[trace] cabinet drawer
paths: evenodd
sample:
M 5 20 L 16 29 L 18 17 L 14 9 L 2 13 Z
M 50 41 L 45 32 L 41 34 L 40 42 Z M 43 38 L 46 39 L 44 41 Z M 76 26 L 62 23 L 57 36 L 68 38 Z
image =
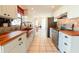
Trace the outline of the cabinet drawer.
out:
M 72 44 L 71 39 L 70 37 L 68 38 L 63 38 L 63 45 L 67 46 L 71 46 L 71 42 Z
M 70 53 L 71 51 L 71 46 L 65 46 L 64 44 L 63 53 Z
M 24 34 L 22 35 L 15 39 L 17 39 L 17 42 L 20 42 L 26 40 L 26 34 Z
M 7 18 L 16 18 L 17 14 L 17 6 L 15 5 L 1 5 L 0 8 L 0 16 Z
M 18 36 L 16 43 L 17 41 L 17 45 L 21 46 L 22 45 L 26 45 L 26 39 L 27 41 L 26 36 L 26 34 L 21 35 L 19 38 Z
M 71 43 L 64 41 L 63 42 L 63 53 L 69 53 L 71 50 Z
M 63 44 L 65 46 L 71 46 L 71 43 L 67 42 L 64 41 Z
M 64 34 L 63 35 L 63 40 L 67 42 L 71 43 L 71 36 Z

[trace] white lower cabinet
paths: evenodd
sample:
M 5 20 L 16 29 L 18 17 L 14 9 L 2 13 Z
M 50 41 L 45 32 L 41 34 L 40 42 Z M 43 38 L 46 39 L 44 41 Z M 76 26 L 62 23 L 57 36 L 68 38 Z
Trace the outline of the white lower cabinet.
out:
M 26 52 L 26 43 L 27 39 L 26 38 L 26 34 L 24 34 L 14 39 L 10 42 L 2 46 L 1 47 L 1 52 L 6 53 L 22 53 Z
M 34 35 L 33 30 L 29 36 L 28 38 L 27 36 L 27 46 L 26 44 L 27 49 L 26 49 L 28 53 L 28 50 L 34 38 Z
M 65 43 L 64 45 L 64 47 L 62 52 L 65 53 L 67 53 L 71 52 L 71 46 L 69 45 L 70 46 L 65 45 L 66 44 L 68 43 Z
M 28 52 L 28 48 L 29 48 L 31 44 L 33 39 L 34 39 L 34 33 L 32 32 L 29 37 L 27 37 L 27 33 L 25 33 L 17 37 L 11 41 L 2 46 L 0 46 L 0 53 L 24 53 Z
M 61 53 L 79 53 L 79 36 L 71 36 L 66 34 L 62 32 L 59 32 L 59 40 L 58 47 Z
M 59 32 L 59 38 L 58 47 L 61 53 L 62 51 L 63 53 L 63 44 L 62 46 L 63 42 L 63 39 L 62 34 L 63 33 Z

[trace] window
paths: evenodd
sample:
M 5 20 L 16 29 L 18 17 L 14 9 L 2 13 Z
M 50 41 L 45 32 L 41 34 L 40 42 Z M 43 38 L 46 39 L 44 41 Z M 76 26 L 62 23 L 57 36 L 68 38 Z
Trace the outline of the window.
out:
M 54 22 L 57 22 L 58 19 L 56 18 L 54 18 Z
M 21 23 L 21 19 L 14 19 L 11 23 L 11 25 L 20 25 Z
M 11 25 L 20 25 L 21 23 L 21 18 L 20 20 L 21 16 L 18 12 L 17 15 L 18 18 L 13 20 L 11 23 Z

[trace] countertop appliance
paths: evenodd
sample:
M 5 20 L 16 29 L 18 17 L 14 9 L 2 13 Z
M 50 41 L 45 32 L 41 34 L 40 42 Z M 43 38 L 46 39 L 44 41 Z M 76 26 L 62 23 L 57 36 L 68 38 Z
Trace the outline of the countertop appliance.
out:
M 74 24 L 64 24 L 61 26 L 61 30 L 73 30 L 74 28 Z

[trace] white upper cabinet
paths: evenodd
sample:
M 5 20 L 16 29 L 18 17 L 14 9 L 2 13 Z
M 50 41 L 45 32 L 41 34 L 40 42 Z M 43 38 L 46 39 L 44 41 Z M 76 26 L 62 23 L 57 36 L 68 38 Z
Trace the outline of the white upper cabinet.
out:
M 2 14 L 2 5 L 0 5 L 0 17 Z
M 9 18 L 16 18 L 17 16 L 17 6 L 15 5 L 1 5 L 0 8 L 0 16 L 6 17 Z
M 7 7 L 5 6 L 4 8 L 4 5 L 1 5 L 0 8 L 1 8 L 1 12 L 0 16 L 7 17 Z
M 17 16 L 17 6 L 15 5 L 10 5 L 8 6 L 7 7 L 7 12 L 8 16 L 12 18 L 16 18 Z

